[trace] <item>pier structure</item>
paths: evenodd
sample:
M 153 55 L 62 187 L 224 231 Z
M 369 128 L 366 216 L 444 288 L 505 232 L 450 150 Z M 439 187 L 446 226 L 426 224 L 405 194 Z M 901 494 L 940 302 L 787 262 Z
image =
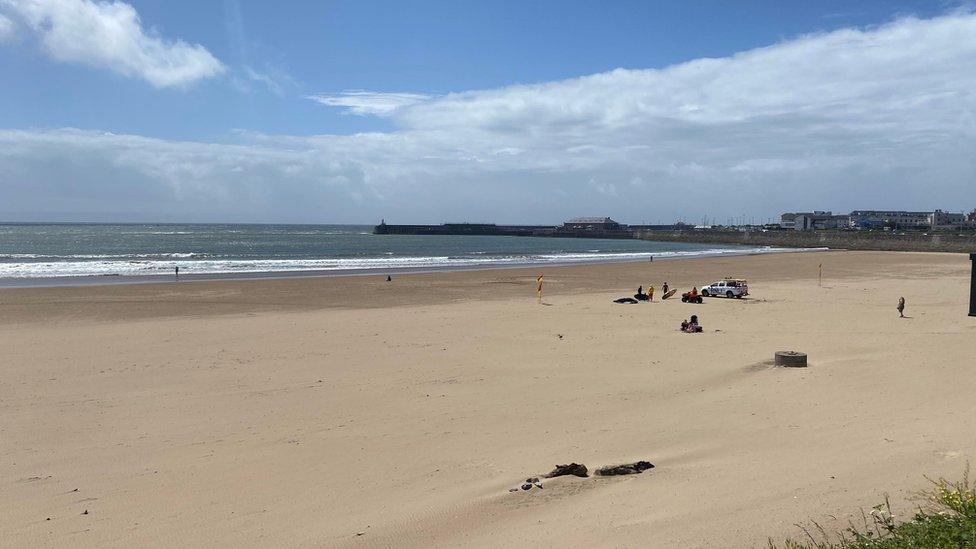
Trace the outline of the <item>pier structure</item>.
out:
M 619 239 L 631 239 L 640 238 L 641 233 L 647 231 L 666 231 L 679 230 L 687 226 L 682 224 L 670 225 L 626 225 L 619 223 L 608 217 L 586 217 L 572 219 L 560 225 L 499 225 L 491 223 L 446 223 L 438 225 L 424 225 L 410 224 L 404 225 L 386 224 L 384 220 L 374 228 L 374 235 L 471 235 L 514 236 Z
M 491 223 L 446 223 L 438 225 L 420 225 L 416 224 L 396 225 L 383 222 L 374 228 L 374 234 L 425 235 L 485 235 L 508 236 L 551 236 L 547 233 L 554 230 L 554 226 L 534 225 L 498 225 Z

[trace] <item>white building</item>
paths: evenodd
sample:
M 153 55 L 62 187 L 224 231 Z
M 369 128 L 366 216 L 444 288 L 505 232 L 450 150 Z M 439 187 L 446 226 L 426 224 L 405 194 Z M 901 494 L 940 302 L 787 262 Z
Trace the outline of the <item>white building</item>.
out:
M 932 230 L 968 228 L 976 228 L 976 219 L 972 220 L 968 219 L 966 215 L 961 213 L 950 213 L 937 210 L 928 216 L 928 224 Z M 976 217 L 972 213 L 969 217 Z

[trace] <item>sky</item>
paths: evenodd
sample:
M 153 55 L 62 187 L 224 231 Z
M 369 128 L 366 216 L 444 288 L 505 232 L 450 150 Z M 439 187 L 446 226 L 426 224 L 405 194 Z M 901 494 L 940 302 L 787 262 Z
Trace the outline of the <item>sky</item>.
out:
M 976 4 L 963 2 L 793 1 L 599 2 L 541 1 L 186 1 L 0 0 L 0 221 L 375 223 L 438 223 L 443 222 L 556 223 L 570 217 L 610 215 L 623 223 L 776 219 L 783 211 L 889 209 L 968 211 L 976 207 Z

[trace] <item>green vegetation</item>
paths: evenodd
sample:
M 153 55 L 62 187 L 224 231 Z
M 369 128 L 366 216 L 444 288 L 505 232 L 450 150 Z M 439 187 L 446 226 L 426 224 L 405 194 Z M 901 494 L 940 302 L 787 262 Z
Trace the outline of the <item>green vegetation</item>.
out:
M 905 522 L 895 522 L 887 496 L 884 504 L 876 506 L 868 515 L 862 511 L 863 525 L 859 526 L 853 524 L 843 533 L 832 537 L 819 525 L 813 522 L 813 529 L 801 526 L 807 536 L 803 541 L 789 540 L 783 545 L 783 549 L 917 549 L 976 548 L 976 488 L 969 482 L 968 468 L 961 482 L 950 482 L 941 478 L 932 482 L 933 488 L 919 496 L 924 501 L 912 519 Z M 769 549 L 775 549 L 779 547 L 770 540 Z

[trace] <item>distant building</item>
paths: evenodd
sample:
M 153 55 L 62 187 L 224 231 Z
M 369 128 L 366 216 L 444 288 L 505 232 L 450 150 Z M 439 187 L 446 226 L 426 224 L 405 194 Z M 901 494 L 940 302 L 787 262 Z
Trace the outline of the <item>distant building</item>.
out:
M 783 218 L 790 215 L 793 216 L 792 227 L 786 227 L 798 230 L 810 230 L 825 229 L 848 228 L 850 221 L 850 217 L 845 215 L 835 215 L 829 211 L 814 211 L 789 214 L 784 214 L 781 217 L 781 226 L 783 226 Z
M 563 225 L 563 229 L 574 231 L 598 231 L 612 231 L 619 230 L 623 228 L 621 224 L 613 220 L 609 217 L 580 217 L 568 220 Z
M 944 212 L 941 210 L 937 210 L 929 215 L 929 226 L 934 230 L 964 228 L 972 228 L 976 227 L 976 219 L 972 219 L 976 216 L 976 210 L 967 217 L 965 214 Z
M 930 226 L 930 219 L 931 212 L 891 211 L 863 210 L 855 210 L 850 213 L 850 227 L 864 229 L 889 227 L 901 229 L 912 228 L 924 228 Z
M 834 228 L 842 229 L 846 229 L 850 228 L 850 214 L 832 215 L 832 224 Z
M 797 215 L 796 213 L 785 213 L 781 214 L 779 226 L 784 229 L 794 229 L 795 225 L 795 219 Z
M 779 226 L 786 229 L 807 230 L 838 228 L 871 229 L 889 228 L 894 229 L 923 229 L 930 228 L 934 230 L 957 229 L 976 229 L 976 209 L 967 215 L 960 213 L 951 213 L 940 210 L 933 212 L 871 210 L 856 210 L 847 215 L 834 215 L 828 211 L 801 212 L 797 213 L 788 212 L 781 215 Z

